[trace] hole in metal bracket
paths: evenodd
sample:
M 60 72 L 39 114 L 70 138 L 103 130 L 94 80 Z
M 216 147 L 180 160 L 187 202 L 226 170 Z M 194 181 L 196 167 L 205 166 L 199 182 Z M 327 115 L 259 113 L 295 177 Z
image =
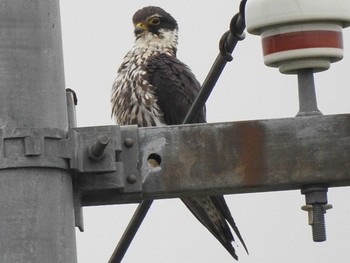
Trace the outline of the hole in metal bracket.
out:
M 154 168 L 158 167 L 159 165 L 160 167 L 161 161 L 161 156 L 155 153 L 151 153 L 148 157 L 147 159 L 149 166 L 153 167 Z
M 117 150 L 116 152 L 115 150 L 115 162 L 121 162 L 121 151 Z

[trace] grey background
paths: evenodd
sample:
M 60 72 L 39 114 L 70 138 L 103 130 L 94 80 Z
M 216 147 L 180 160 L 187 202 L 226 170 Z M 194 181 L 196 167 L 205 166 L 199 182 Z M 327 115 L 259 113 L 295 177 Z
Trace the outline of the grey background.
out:
M 157 5 L 162 7 L 176 18 L 180 27 L 178 57 L 190 66 L 199 80 L 203 81 L 218 52 L 218 40 L 227 29 L 231 18 L 237 12 L 239 1 L 180 0 L 172 1 L 65 0 L 61 0 L 61 14 L 63 34 L 66 85 L 77 92 L 79 101 L 77 110 L 78 126 L 110 125 L 114 123 L 110 116 L 110 90 L 118 68 L 124 55 L 131 47 L 134 41 L 131 17 L 137 9 L 147 5 Z M 307 214 L 299 209 L 304 203 L 304 197 L 297 191 L 274 193 L 245 194 L 226 196 L 227 201 L 250 251 L 248 257 L 240 244 L 237 250 L 242 263 L 271 262 L 316 262 L 320 263 L 333 262 L 350 262 L 350 239 L 350 188 L 338 188 L 329 190 L 329 201 L 335 207 L 326 214 L 328 241 L 324 243 L 312 243 L 311 238 L 311 230 L 307 223 Z M 298 111 L 296 76 L 282 75 L 276 69 L 266 67 L 263 63 L 260 41 L 260 37 L 248 35 L 246 39 L 238 44 L 234 54 L 234 61 L 228 64 L 207 104 L 208 122 L 214 122 L 293 117 Z M 125 258 L 124 262 L 233 262 L 232 258 L 200 223 L 191 215 L 180 201 L 175 199 L 155 202 Z M 85 233 L 77 232 L 78 262 L 107 262 L 137 205 L 116 205 L 112 206 L 84 208 Z M 319 109 L 325 114 L 350 113 L 350 29 L 344 29 L 345 56 L 343 60 L 332 65 L 330 70 L 315 75 Z

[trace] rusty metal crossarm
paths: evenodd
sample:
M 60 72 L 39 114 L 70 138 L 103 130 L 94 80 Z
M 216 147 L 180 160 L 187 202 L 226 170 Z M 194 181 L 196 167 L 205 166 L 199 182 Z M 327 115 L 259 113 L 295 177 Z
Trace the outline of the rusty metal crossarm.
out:
M 228 194 L 299 189 L 306 185 L 323 184 L 330 187 L 350 185 L 350 114 L 344 115 L 314 116 L 282 119 L 246 121 L 227 123 L 202 124 L 147 128 L 136 128 L 132 126 L 123 127 L 122 138 L 124 146 L 121 156 L 126 155 L 129 160 L 137 157 L 137 171 L 129 166 L 132 171 L 128 171 L 128 166 L 124 166 L 124 172 L 127 179 L 132 174 L 132 180 L 128 180 L 129 185 L 142 181 L 142 196 L 138 189 L 134 192 L 127 187 L 124 192 L 112 192 L 100 200 L 98 195 L 83 198 L 83 205 L 102 205 L 106 203 L 120 203 L 137 202 L 143 199 L 177 198 L 188 195 L 215 194 Z M 134 129 L 131 133 L 127 129 Z M 137 132 L 138 138 L 134 138 Z M 133 138 L 127 138 L 131 134 Z M 126 162 L 126 158 L 120 157 Z
M 144 178 L 143 187 L 144 198 L 165 198 L 195 194 L 225 194 L 298 189 L 302 186 L 310 184 L 326 184 L 330 186 L 340 186 L 349 185 L 350 181 L 350 147 L 350 115 L 335 115 L 312 117 L 255 121 L 175 127 L 168 127 L 158 130 L 149 130 L 145 129 L 140 131 L 142 164 L 141 173 Z M 145 160 L 151 152 L 153 147 L 156 153 L 161 156 L 162 161 L 159 167 L 154 168 L 149 166 Z

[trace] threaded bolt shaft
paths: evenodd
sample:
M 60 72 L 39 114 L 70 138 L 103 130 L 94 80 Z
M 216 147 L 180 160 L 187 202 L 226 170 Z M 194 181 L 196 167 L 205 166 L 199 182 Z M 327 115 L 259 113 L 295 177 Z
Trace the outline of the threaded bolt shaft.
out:
M 322 242 L 326 241 L 326 233 L 325 222 L 325 218 L 324 213 L 325 215 L 325 210 L 322 204 L 314 204 L 313 207 L 313 220 L 312 227 L 313 241 L 316 242 Z
M 104 136 L 98 138 L 95 143 L 90 146 L 89 151 L 89 157 L 94 160 L 97 161 L 101 160 L 104 156 L 106 147 L 110 141 L 110 139 L 108 136 L 104 135 Z

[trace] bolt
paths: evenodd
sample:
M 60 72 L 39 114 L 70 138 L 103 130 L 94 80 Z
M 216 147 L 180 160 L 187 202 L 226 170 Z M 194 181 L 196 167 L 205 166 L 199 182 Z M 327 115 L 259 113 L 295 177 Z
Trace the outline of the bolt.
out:
M 134 142 L 132 138 L 126 138 L 124 141 L 124 146 L 128 148 L 131 148 L 133 146 Z
M 322 205 L 317 204 L 313 205 L 313 220 L 312 229 L 313 241 L 316 242 L 322 242 L 326 240 L 325 218 L 324 216 L 325 212 L 323 205 Z
M 127 179 L 128 183 L 133 184 L 137 181 L 137 177 L 133 174 L 129 174 L 131 175 L 128 175 Z
M 303 210 L 308 211 L 309 219 L 309 223 L 312 227 L 313 241 L 316 242 L 322 242 L 326 240 L 325 216 L 326 210 L 332 208 L 333 205 L 327 204 L 327 187 L 321 186 L 312 186 L 314 187 L 309 187 L 302 189 L 301 193 L 305 195 L 306 205 L 302 207 Z
M 104 156 L 105 150 L 110 140 L 108 136 L 106 135 L 99 137 L 94 144 L 91 145 L 89 149 L 89 157 L 96 161 L 101 160 Z

